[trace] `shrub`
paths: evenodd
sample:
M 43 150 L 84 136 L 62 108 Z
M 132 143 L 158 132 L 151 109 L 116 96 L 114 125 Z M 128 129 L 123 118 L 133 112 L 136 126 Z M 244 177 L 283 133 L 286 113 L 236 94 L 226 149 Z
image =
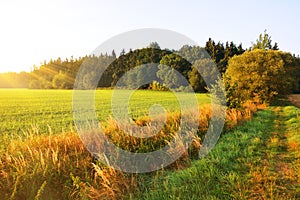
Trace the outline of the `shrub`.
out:
M 299 64 L 296 62 L 296 58 L 291 55 L 291 54 L 273 50 L 266 50 L 256 49 L 258 50 L 248 51 L 241 55 L 235 56 L 229 60 L 229 65 L 224 77 L 226 85 L 228 100 L 231 107 L 237 107 L 248 100 L 252 100 L 256 95 L 264 102 L 270 102 L 277 96 L 285 95 L 291 92 L 296 83 L 295 70 Z

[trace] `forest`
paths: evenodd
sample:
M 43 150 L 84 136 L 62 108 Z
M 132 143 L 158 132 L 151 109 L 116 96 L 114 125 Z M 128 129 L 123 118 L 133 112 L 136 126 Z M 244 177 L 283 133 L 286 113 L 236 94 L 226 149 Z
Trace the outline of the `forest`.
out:
M 194 79 L 191 65 L 195 63 L 197 59 L 206 57 L 205 52 L 202 47 L 184 45 L 179 51 L 172 50 L 162 50 L 157 42 L 153 42 L 147 47 L 142 49 L 138 49 L 134 51 L 130 50 L 126 53 L 124 48 L 118 57 L 114 51 L 107 54 L 98 56 L 89 55 L 82 57 L 73 59 L 73 57 L 63 60 L 59 58 L 55 60 L 46 61 L 38 67 L 35 65 L 30 73 L 23 72 L 19 74 L 17 73 L 10 73 L 0 74 L 1 78 L 0 87 L 19 87 L 41 89 L 71 89 L 73 86 L 77 71 L 84 61 L 88 59 L 90 61 L 98 64 L 106 62 L 110 62 L 114 61 L 104 73 L 102 79 L 99 83 L 99 87 L 110 87 L 114 86 L 121 73 L 136 66 L 148 63 L 156 63 L 169 64 L 175 56 L 173 54 L 188 56 L 188 62 L 184 61 L 184 59 L 174 60 L 172 67 L 177 67 L 189 72 L 191 74 L 186 78 Z M 205 49 L 218 66 L 220 72 L 225 73 L 229 59 L 235 55 L 242 54 L 245 50 L 240 43 L 238 46 L 232 42 L 226 42 L 225 46 L 220 42 L 217 43 L 210 38 L 209 38 L 204 49 Z M 203 90 L 203 86 L 195 89 L 198 90 Z M 88 66 L 87 62 L 85 66 Z M 91 71 L 91 77 L 93 76 Z
M 222 42 L 215 43 L 210 37 L 206 44 L 205 48 L 185 45 L 177 51 L 173 50 L 161 49 L 158 43 L 154 42 L 145 48 L 132 51 L 131 48 L 127 54 L 123 48 L 119 56 L 115 55 L 115 51 L 98 56 L 90 55 L 78 58 L 72 58 L 63 60 L 59 58 L 55 60 L 46 61 L 38 67 L 34 66 L 32 71 L 28 73 L 24 72 L 20 73 L 10 73 L 0 74 L 1 78 L 0 87 L 19 87 L 37 89 L 72 89 L 73 87 L 77 72 L 81 65 L 85 66 L 87 73 L 86 78 L 91 80 L 96 76 L 96 72 L 107 63 L 111 63 L 107 69 L 104 72 L 100 81 L 99 82 L 98 87 L 113 87 L 119 79 L 122 74 L 130 69 L 140 65 L 152 63 L 168 65 L 176 69 L 180 72 L 185 72 L 185 78 L 192 82 L 195 91 L 205 91 L 204 84 L 195 82 L 202 82 L 193 69 L 192 65 L 198 60 L 208 57 L 207 52 L 212 59 L 217 65 L 221 73 L 225 72 L 228 64 L 228 60 L 235 55 L 239 55 L 245 52 L 241 44 L 238 46 L 232 42 L 226 42 L 226 46 Z M 182 58 L 182 56 L 188 59 Z

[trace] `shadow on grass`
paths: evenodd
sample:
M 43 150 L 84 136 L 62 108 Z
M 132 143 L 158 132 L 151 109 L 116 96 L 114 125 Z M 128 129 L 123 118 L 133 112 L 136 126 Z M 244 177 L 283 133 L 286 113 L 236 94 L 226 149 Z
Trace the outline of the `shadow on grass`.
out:
M 289 106 L 293 105 L 288 99 L 287 97 L 280 97 L 274 100 L 270 103 L 270 106 L 280 106 L 284 107 L 285 106 Z

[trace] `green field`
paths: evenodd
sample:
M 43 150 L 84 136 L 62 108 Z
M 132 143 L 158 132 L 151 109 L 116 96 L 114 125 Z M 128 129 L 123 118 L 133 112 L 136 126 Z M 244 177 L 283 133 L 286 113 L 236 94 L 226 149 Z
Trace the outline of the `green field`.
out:
M 39 132 L 43 133 L 51 131 L 54 133 L 59 133 L 63 131 L 68 131 L 73 129 L 72 100 L 73 90 L 38 90 L 16 89 L 0 89 L 0 118 L 1 122 L 0 131 L 0 135 L 13 135 L 17 134 L 19 135 L 33 129 L 38 129 Z M 174 111 L 179 109 L 179 105 L 177 100 L 173 93 L 169 92 L 154 91 L 138 90 L 132 95 L 129 103 L 130 105 L 130 112 L 133 117 L 147 115 L 150 106 L 154 104 L 160 104 L 167 110 Z M 99 121 L 105 121 L 111 114 L 111 98 L 114 90 L 97 90 L 95 95 L 96 107 L 96 113 Z M 200 104 L 210 103 L 210 97 L 206 94 L 196 94 L 197 97 Z

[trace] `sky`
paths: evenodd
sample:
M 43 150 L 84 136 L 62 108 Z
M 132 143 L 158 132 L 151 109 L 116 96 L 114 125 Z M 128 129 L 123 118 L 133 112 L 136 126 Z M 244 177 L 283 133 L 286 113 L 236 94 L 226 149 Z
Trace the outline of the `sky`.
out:
M 47 1 L 39 0 L 0 0 L 0 72 L 15 71 L 30 71 L 34 63 L 37 67 L 46 60 L 61 58 L 79 57 L 89 54 L 102 43 L 115 36 L 124 32 L 144 28 L 156 28 L 172 30 L 188 37 L 197 42 L 200 46 L 204 46 L 209 37 L 218 42 L 233 41 L 237 44 L 242 43 L 244 48 L 248 48 L 258 37 L 266 29 L 273 42 L 277 42 L 281 50 L 293 53 L 300 54 L 300 11 L 300 1 L 261 0 L 243 1 L 222 1 L 212 0 L 208 1 L 186 0 L 154 0 L 148 1 L 134 0 L 120 1 L 112 0 L 51 0 Z

